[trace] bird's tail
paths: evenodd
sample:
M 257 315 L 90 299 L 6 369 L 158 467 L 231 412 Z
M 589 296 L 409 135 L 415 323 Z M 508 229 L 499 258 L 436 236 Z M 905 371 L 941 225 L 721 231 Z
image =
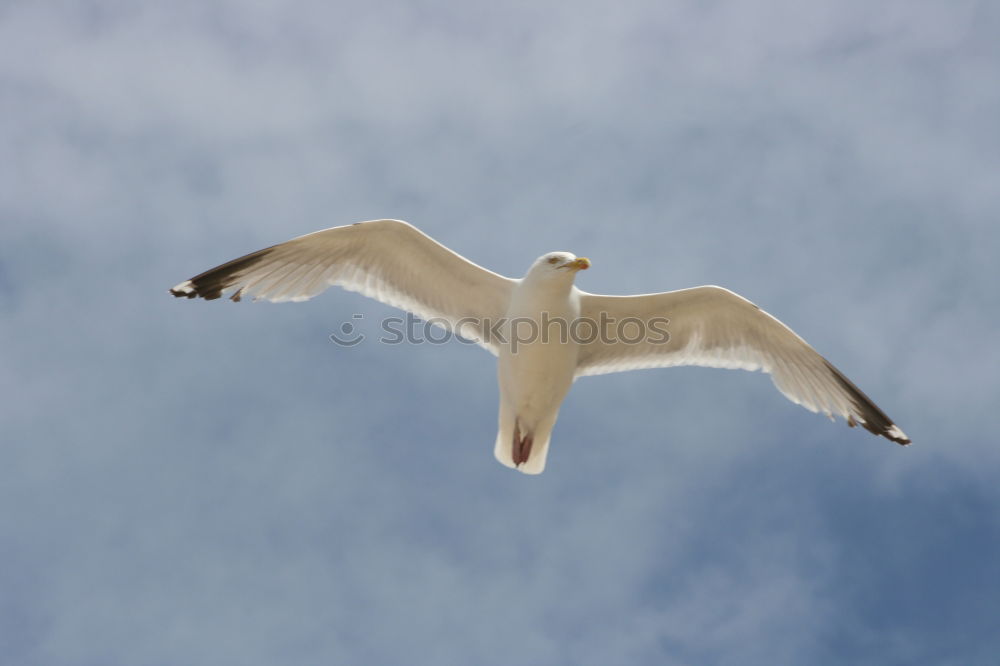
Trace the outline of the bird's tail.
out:
M 543 428 L 532 428 L 527 426 L 502 404 L 500 409 L 499 428 L 494 450 L 495 458 L 504 465 L 516 469 L 522 473 L 535 475 L 541 473 L 545 467 L 550 442 L 551 426 Z

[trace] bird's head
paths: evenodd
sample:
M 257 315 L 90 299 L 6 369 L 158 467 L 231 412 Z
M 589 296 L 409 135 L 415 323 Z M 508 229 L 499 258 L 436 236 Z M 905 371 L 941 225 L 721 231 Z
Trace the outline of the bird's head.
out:
M 550 252 L 538 258 L 528 271 L 528 275 L 544 279 L 559 279 L 572 281 L 578 271 L 587 269 L 590 265 L 589 259 L 582 257 L 578 257 L 571 253 L 565 252 Z

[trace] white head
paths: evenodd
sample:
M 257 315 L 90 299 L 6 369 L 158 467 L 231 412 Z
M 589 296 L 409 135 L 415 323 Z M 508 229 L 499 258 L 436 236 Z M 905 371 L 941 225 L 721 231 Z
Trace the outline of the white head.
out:
M 578 270 L 586 270 L 590 265 L 589 259 L 582 257 L 577 257 L 573 254 L 568 252 L 550 252 L 538 258 L 529 269 L 525 277 L 534 279 L 567 281 L 572 282 Z

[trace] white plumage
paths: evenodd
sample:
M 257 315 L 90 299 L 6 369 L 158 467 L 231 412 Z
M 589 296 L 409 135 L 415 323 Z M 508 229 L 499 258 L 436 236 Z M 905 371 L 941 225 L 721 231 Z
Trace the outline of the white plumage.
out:
M 589 267 L 589 261 L 565 252 L 548 253 L 537 259 L 522 279 L 510 279 L 487 270 L 458 255 L 402 220 L 378 220 L 314 232 L 228 262 L 175 286 L 169 291 L 177 297 L 215 299 L 227 293 L 236 302 L 245 297 L 275 301 L 303 301 L 332 286 L 341 286 L 411 312 L 420 318 L 445 320 L 458 335 L 474 340 L 498 357 L 500 396 L 499 427 L 494 451 L 499 462 L 533 475 L 544 470 L 552 430 L 564 397 L 577 377 L 644 368 L 686 365 L 761 370 L 771 374 L 777 388 L 790 400 L 815 412 L 841 417 L 902 445 L 911 440 L 856 386 L 785 325 L 744 298 L 722 287 L 710 286 L 635 296 L 608 296 L 585 293 L 572 285 L 577 271 Z

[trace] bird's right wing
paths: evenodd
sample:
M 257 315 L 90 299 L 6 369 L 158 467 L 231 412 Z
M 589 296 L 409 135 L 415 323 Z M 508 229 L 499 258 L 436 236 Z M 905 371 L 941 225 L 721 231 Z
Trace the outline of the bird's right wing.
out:
M 606 320 L 603 331 L 593 342 L 581 345 L 576 376 L 600 374 L 644 368 L 690 365 L 764 371 L 770 374 L 777 388 L 790 400 L 814 412 L 840 415 L 852 426 L 860 424 L 873 433 L 905 445 L 911 441 L 861 390 L 787 326 L 746 299 L 722 287 L 704 286 L 670 292 L 632 296 L 606 296 L 580 292 L 581 318 L 598 324 Z
M 447 323 L 453 331 L 480 344 L 496 355 L 498 351 L 486 329 L 505 315 L 515 281 L 482 268 L 447 248 L 407 223 L 395 220 L 377 220 L 317 231 L 238 258 L 202 273 L 173 287 L 169 292 L 178 297 L 216 299 L 229 291 L 231 300 L 238 301 L 245 297 L 275 301 L 300 301 L 309 299 L 331 286 L 340 286 L 410 312 L 425 320 L 440 319 Z

